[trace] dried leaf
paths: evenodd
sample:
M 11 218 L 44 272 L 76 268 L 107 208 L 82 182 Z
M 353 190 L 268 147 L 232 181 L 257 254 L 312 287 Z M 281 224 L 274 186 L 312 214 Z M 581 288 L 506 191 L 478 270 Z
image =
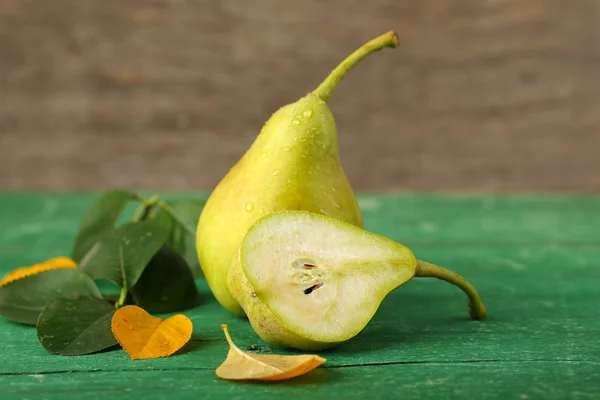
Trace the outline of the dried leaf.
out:
M 180 349 L 190 340 L 193 328 L 192 323 L 186 316 L 179 314 L 164 320 L 152 316 L 140 307 L 134 306 L 125 306 L 116 311 L 112 319 L 112 332 L 119 343 L 130 356 L 132 360 L 165 357 L 171 355 Z
M 297 355 L 293 356 L 283 355 L 264 355 L 252 354 L 244 352 L 233 343 L 228 331 L 227 325 L 221 325 L 230 347 L 226 360 L 217 368 L 216 375 L 220 378 L 228 380 L 257 380 L 270 381 L 290 379 L 304 374 L 316 368 L 326 362 L 327 360 L 317 355 Z
M 18 268 L 6 274 L 0 282 L 0 286 L 3 286 L 11 282 L 42 272 L 55 269 L 68 268 L 77 269 L 77 264 L 71 259 L 67 257 L 56 257 L 43 262 L 35 264 L 31 266 Z

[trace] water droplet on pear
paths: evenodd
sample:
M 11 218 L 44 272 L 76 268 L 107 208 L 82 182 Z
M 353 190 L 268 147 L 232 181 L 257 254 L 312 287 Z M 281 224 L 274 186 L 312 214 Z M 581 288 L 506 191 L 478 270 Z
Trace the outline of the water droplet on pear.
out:
M 245 206 L 245 210 L 248 212 L 252 212 L 253 211 L 255 206 L 253 202 L 247 202 Z

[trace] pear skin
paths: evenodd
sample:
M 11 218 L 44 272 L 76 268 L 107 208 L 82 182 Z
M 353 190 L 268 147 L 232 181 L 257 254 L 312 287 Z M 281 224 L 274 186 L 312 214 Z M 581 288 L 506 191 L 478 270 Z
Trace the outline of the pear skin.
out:
M 340 163 L 338 148 L 337 130 L 334 118 L 326 102 L 339 82 L 348 71 L 368 54 L 386 47 L 397 47 L 398 39 L 394 32 L 389 32 L 362 46 L 339 65 L 315 90 L 300 99 L 277 110 L 265 124 L 253 144 L 217 186 L 211 194 L 200 216 L 197 227 L 197 252 L 204 275 L 213 294 L 222 306 L 235 314 L 243 316 L 244 310 L 231 295 L 227 285 L 227 274 L 240 243 L 250 226 L 261 217 L 277 210 L 303 210 L 330 216 L 360 227 L 364 224 L 355 194 Z

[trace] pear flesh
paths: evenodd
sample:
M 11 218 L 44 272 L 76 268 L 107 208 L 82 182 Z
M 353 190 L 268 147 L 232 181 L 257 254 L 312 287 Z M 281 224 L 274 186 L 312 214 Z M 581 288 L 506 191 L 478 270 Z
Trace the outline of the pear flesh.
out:
M 369 323 L 385 296 L 417 275 L 420 263 L 408 248 L 396 242 L 342 221 L 322 215 L 300 211 L 281 211 L 265 216 L 250 228 L 241 245 L 228 275 L 228 283 L 231 293 L 243 308 L 256 332 L 266 341 L 274 345 L 314 351 L 330 348 L 355 336 Z M 474 303 L 481 303 L 476 295 Z M 446 279 L 433 273 L 435 277 Z
M 339 160 L 337 130 L 334 118 L 326 102 L 345 73 L 370 53 L 386 47 L 397 47 L 398 39 L 394 32 L 389 32 L 362 46 L 339 65 L 317 89 L 298 100 L 277 110 L 265 124 L 255 141 L 241 159 L 227 174 L 212 192 L 199 218 L 197 229 L 197 251 L 201 267 L 211 291 L 223 307 L 238 315 L 244 315 L 244 311 L 231 294 L 227 285 L 227 274 L 242 239 L 250 226 L 265 214 L 280 210 L 302 210 L 327 215 L 347 222 L 356 226 L 362 226 L 363 221 L 356 197 Z

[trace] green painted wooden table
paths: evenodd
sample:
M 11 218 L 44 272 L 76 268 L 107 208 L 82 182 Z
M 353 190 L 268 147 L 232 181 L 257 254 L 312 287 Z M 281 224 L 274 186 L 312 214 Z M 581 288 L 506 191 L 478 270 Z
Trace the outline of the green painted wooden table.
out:
M 418 256 L 461 273 L 478 288 L 489 309 L 488 319 L 479 322 L 468 319 L 464 294 L 452 286 L 436 280 L 413 280 L 386 298 L 373 320 L 360 335 L 333 351 L 320 353 L 329 360 L 324 366 L 298 379 L 277 383 L 236 383 L 218 380 L 214 369 L 224 360 L 228 348 L 219 326 L 226 322 L 239 347 L 269 353 L 282 351 L 263 344 L 246 321 L 233 317 L 218 306 L 202 282 L 198 282 L 202 294 L 201 305 L 186 314 L 193 320 L 195 335 L 202 339 L 192 341 L 174 356 L 162 359 L 131 361 L 121 349 L 76 358 L 48 354 L 37 341 L 35 329 L 0 319 L 0 399 L 174 399 L 279 397 L 316 399 L 336 397 L 349 398 L 401 398 L 405 399 L 480 398 L 523 399 L 600 398 L 600 196 L 520 196 L 405 194 L 360 196 L 366 228 L 409 245 Z M 68 254 L 80 220 L 96 195 L 0 194 L 0 273 L 54 256 Z

